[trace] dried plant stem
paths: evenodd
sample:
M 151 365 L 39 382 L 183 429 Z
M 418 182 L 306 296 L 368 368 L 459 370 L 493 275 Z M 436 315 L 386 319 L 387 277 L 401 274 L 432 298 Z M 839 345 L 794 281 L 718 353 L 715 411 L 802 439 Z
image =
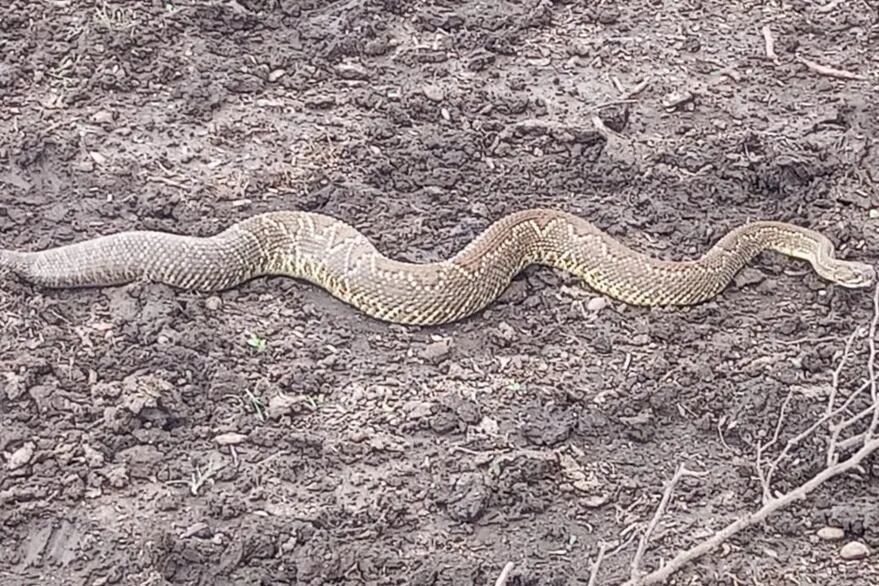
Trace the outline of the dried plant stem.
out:
M 867 78 L 858 74 L 849 71 L 822 65 L 802 57 L 797 56 L 797 59 L 813 72 L 819 75 L 845 80 L 866 81 Z
M 762 27 L 761 32 L 764 39 L 765 53 L 768 59 L 773 60 L 777 60 L 778 56 L 775 52 L 775 47 L 773 35 L 768 25 Z
M 607 549 L 607 545 L 602 542 L 596 560 L 593 562 L 590 573 L 590 577 L 587 586 L 597 586 L 598 573 L 603 562 Z
M 657 525 L 667 509 L 674 489 L 683 477 L 688 476 L 694 477 L 706 474 L 687 470 L 682 463 L 677 469 L 672 478 L 665 487 L 661 500 L 639 543 L 636 553 L 632 561 L 631 566 L 630 580 L 635 580 L 642 574 L 640 567 L 648 544 Z
M 764 504 L 760 509 L 740 517 L 697 545 L 680 553 L 657 570 L 641 577 L 628 579 L 622 586 L 645 586 L 661 583 L 684 566 L 711 551 L 738 533 L 761 522 L 771 515 L 797 501 L 802 499 L 829 480 L 858 466 L 867 457 L 879 448 L 879 438 L 873 438 L 863 444 L 861 448 L 849 458 L 824 469 L 802 485 Z
M 506 586 L 507 582 L 512 571 L 514 567 L 513 562 L 507 562 L 502 570 L 495 583 L 495 586 Z

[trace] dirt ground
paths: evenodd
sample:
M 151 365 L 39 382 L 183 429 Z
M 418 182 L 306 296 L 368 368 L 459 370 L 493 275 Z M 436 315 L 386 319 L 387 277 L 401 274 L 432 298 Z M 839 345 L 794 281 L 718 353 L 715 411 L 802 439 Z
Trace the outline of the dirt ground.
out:
M 802 262 L 765 253 L 716 300 L 687 310 L 652 310 L 602 302 L 567 274 L 529 268 L 491 308 L 458 324 L 431 328 L 390 326 L 363 316 L 315 287 L 285 278 L 261 279 L 212 297 L 154 285 L 73 291 L 46 291 L 6 277 L 0 287 L 0 584 L 494 584 L 505 564 L 514 563 L 507 585 L 585 584 L 601 542 L 611 547 L 597 583 L 619 583 L 666 484 L 679 463 L 710 474 L 682 482 L 644 560 L 650 569 L 761 502 L 754 458 L 756 442 L 771 436 L 784 400 L 791 393 L 783 442 L 821 414 L 845 336 L 871 319 L 871 292 L 830 286 Z M 318 210 L 358 225 L 383 252 L 400 259 L 424 261 L 448 257 L 504 213 L 542 204 L 580 214 L 634 247 L 671 260 L 697 256 L 730 228 L 757 218 L 788 220 L 824 231 L 849 259 L 879 261 L 879 100 L 879 17 L 872 1 L 819 2 L 615 1 L 272 0 L 111 2 L 10 0 L 0 10 L 0 247 L 37 249 L 124 229 L 143 228 L 209 235 L 250 214 L 281 209 Z M 830 524 L 879 549 L 879 463 L 875 457 L 855 474 L 849 474 L 676 574 L 677 584 L 876 584 L 879 557 L 844 562 L 839 543 L 819 540 L 816 530 Z M 788 489 L 821 470 L 823 444 L 808 441 L 778 473 L 776 489 Z M 863 76 L 847 81 L 819 75 L 797 56 Z M 841 384 L 849 390 L 865 377 L 861 345 Z M 767 59 L 763 26 L 772 32 L 777 60 Z

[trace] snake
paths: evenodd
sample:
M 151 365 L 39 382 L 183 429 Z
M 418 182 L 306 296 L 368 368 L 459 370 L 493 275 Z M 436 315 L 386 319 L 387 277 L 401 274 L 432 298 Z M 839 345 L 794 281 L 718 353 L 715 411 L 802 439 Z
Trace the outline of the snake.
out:
M 0 250 L 0 271 L 10 272 L 35 286 L 49 288 L 106 287 L 139 281 L 161 283 L 185 290 L 205 292 L 223 291 L 260 276 L 286 276 L 314 284 L 373 318 L 387 322 L 412 325 L 435 325 L 457 321 L 477 313 L 495 301 L 522 270 L 531 265 L 543 265 L 571 273 L 599 294 L 636 306 L 684 306 L 698 304 L 718 296 L 744 267 L 765 250 L 808 262 L 820 277 L 845 288 L 868 287 L 875 279 L 875 269 L 869 264 L 836 258 L 834 244 L 820 232 L 790 223 L 766 220 L 748 222 L 729 231 L 699 258 L 680 261 L 661 259 L 636 251 L 582 217 L 560 210 L 535 208 L 516 211 L 498 218 L 449 259 L 432 262 L 405 262 L 383 255 L 362 231 L 337 218 L 311 211 L 273 211 L 255 214 L 207 237 L 160 231 L 135 230 L 112 233 L 36 251 Z

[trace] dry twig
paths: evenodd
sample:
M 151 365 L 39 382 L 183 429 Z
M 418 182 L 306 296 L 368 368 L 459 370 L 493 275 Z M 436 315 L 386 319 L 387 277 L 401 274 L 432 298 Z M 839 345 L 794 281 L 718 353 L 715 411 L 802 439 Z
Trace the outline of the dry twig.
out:
M 850 356 L 853 343 L 855 339 L 861 330 L 856 328 L 846 340 L 843 353 L 837 366 L 832 373 L 831 388 L 825 415 L 830 415 L 833 411 L 836 396 L 839 390 L 839 378 L 843 369 L 847 363 Z
M 768 470 L 764 475 L 762 468 L 762 454 L 777 443 L 784 423 L 787 409 L 793 396 L 793 392 L 791 389 L 786 397 L 781 407 L 772 439 L 766 445 L 758 443 L 756 454 L 756 469 L 761 482 L 763 493 L 763 502 L 766 503 L 771 499 L 771 483 L 772 477 L 778 464 L 786 453 L 787 449 L 791 446 L 790 442 L 787 443 L 780 456 L 771 464 Z
M 868 378 L 870 386 L 871 401 L 874 407 L 879 406 L 879 389 L 877 389 L 876 366 L 876 340 L 877 326 L 879 326 L 879 286 L 877 286 L 873 299 L 873 317 L 870 324 L 868 343 L 869 352 L 868 363 Z M 879 409 L 874 409 L 872 421 L 867 432 L 867 440 L 874 435 L 879 424 Z
M 607 550 L 607 545 L 602 542 L 596 560 L 592 563 L 589 580 L 587 586 L 597 586 L 597 580 L 599 571 Z
M 849 71 L 822 65 L 797 55 L 797 60 L 804 64 L 807 68 L 815 73 L 820 75 L 839 79 L 848 80 L 866 81 L 867 78 L 858 74 Z
M 775 48 L 774 39 L 771 31 L 768 25 L 763 26 L 761 30 L 765 45 L 765 52 L 768 59 L 775 61 L 778 57 L 775 52 Z
M 640 567 L 648 544 L 657 525 L 667 509 L 674 489 L 683 477 L 687 476 L 694 477 L 703 476 L 706 474 L 686 469 L 681 463 L 667 485 L 664 491 L 660 502 L 656 509 L 655 513 L 641 539 L 635 555 L 631 563 L 631 567 L 630 580 L 637 580 L 642 574 Z
M 826 468 L 802 485 L 766 503 L 758 510 L 740 517 L 702 542 L 680 553 L 657 570 L 640 578 L 627 580 L 622 586 L 646 586 L 660 583 L 689 563 L 708 553 L 741 531 L 760 523 L 771 515 L 797 501 L 802 499 L 829 480 L 859 466 L 862 461 L 879 448 L 879 439 L 873 438 L 867 442 L 850 458 Z
M 508 562 L 502 570 L 495 583 L 495 586 L 505 586 L 514 567 L 513 562 Z

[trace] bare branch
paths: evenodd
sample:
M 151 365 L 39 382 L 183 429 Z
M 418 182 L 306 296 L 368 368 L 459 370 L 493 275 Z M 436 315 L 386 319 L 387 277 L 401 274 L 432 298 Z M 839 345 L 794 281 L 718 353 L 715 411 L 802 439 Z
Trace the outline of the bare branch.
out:
M 707 473 L 702 473 L 688 470 L 682 463 L 677 469 L 671 480 L 667 484 L 662 496 L 661 500 L 653 516 L 640 541 L 635 555 L 631 564 L 631 569 L 630 580 L 636 580 L 642 574 L 640 567 L 642 561 L 653 532 L 666 511 L 675 487 L 684 476 L 703 476 Z
M 853 343 L 858 334 L 863 333 L 863 327 L 856 330 L 847 337 L 842 356 L 832 374 L 831 389 L 825 414 L 800 433 L 787 441 L 781 452 L 773 461 L 768 472 L 764 474 L 762 467 L 762 456 L 769 447 L 774 443 L 775 437 L 769 444 L 757 446 L 756 464 L 758 477 L 764 489 L 764 503 L 768 495 L 769 483 L 774 475 L 775 471 L 782 461 L 787 457 L 791 450 L 808 437 L 812 435 L 821 427 L 837 416 L 846 411 L 857 397 L 875 383 L 873 378 L 853 392 L 839 408 L 833 409 L 839 389 L 841 371 L 850 359 Z M 832 456 L 834 445 L 839 433 L 845 428 L 836 429 L 836 436 L 832 435 L 836 426 L 831 426 L 831 439 L 828 445 L 827 458 L 827 465 L 834 463 Z M 787 407 L 787 400 L 782 408 L 782 414 Z
M 873 300 L 873 319 L 871 320 L 868 337 L 868 346 L 869 350 L 868 361 L 868 374 L 870 386 L 871 400 L 874 406 L 879 405 L 879 389 L 877 389 L 876 368 L 876 340 L 877 326 L 879 326 L 879 284 L 876 285 Z M 866 440 L 874 436 L 879 422 L 879 410 L 874 410 L 872 420 L 867 433 Z
M 508 562 L 502 570 L 495 583 L 495 586 L 506 586 L 507 582 L 512 571 L 514 567 L 513 562 Z
M 680 553 L 657 570 L 645 576 L 628 580 L 621 586 L 647 586 L 660 583 L 689 563 L 711 551 L 741 531 L 761 522 L 774 513 L 805 497 L 829 480 L 858 466 L 867 457 L 879 448 L 879 438 L 872 438 L 863 444 L 861 448 L 849 458 L 824 469 L 802 485 L 766 503 L 758 510 L 740 517 L 699 544 Z
M 787 410 L 792 397 L 790 392 L 781 407 L 772 438 L 766 443 L 757 443 L 757 467 L 764 493 L 762 505 L 756 510 L 741 515 L 706 539 L 681 552 L 649 574 L 640 573 L 641 563 L 655 527 L 667 509 L 674 487 L 687 472 L 683 466 L 679 466 L 674 476 L 667 486 L 655 514 L 643 536 L 632 562 L 630 577 L 622 586 L 645 586 L 662 583 L 681 568 L 713 550 L 740 532 L 762 522 L 775 513 L 806 497 L 830 480 L 861 466 L 861 462 L 879 449 L 879 384 L 876 371 L 876 335 L 879 328 L 879 283 L 877 283 L 873 299 L 873 315 L 868 331 L 869 360 L 867 381 L 860 385 L 837 407 L 836 402 L 840 387 L 841 373 L 850 359 L 855 338 L 863 332 L 862 327 L 848 337 L 839 362 L 832 374 L 832 388 L 823 415 L 805 430 L 787 441 L 785 446 L 766 471 L 761 460 L 766 451 L 778 443 Z M 826 466 L 804 483 L 777 496 L 772 496 L 770 488 L 773 475 L 781 462 L 785 460 L 792 448 L 823 426 L 827 425 L 830 436 Z M 849 408 L 857 398 L 863 397 L 866 390 L 870 391 L 869 404 L 857 413 L 851 415 Z M 840 440 L 844 432 L 853 432 L 857 426 L 867 430 Z M 853 448 L 855 452 L 842 460 L 839 454 Z M 862 425 L 871 416 L 869 426 Z M 830 422 L 840 416 L 842 421 Z
M 833 411 L 833 407 L 835 403 L 835 399 L 839 389 L 839 381 L 842 370 L 846 365 L 851 354 L 851 350 L 854 340 L 861 331 L 861 328 L 857 328 L 847 337 L 843 353 L 837 366 L 832 373 L 831 388 L 825 413 L 826 415 L 830 415 Z
M 607 549 L 607 545 L 602 542 L 596 560 L 593 562 L 590 573 L 590 577 L 587 586 L 596 586 L 599 572 L 601 565 L 603 562 Z
M 849 71 L 822 65 L 799 56 L 798 55 L 797 60 L 804 64 L 807 68 L 815 73 L 823 76 L 832 77 L 839 79 L 847 80 L 866 81 L 867 78 L 858 74 Z
M 831 435 L 828 447 L 828 463 L 831 464 L 838 460 L 838 452 L 870 438 L 870 431 L 868 431 L 846 439 L 840 442 L 839 437 L 841 433 L 869 415 L 875 415 L 878 410 L 879 404 L 873 403 L 857 414 L 842 422 L 831 427 Z
M 778 464 L 787 453 L 789 442 L 782 451 L 781 455 L 775 459 L 764 476 L 762 469 L 761 457 L 763 452 L 775 445 L 778 441 L 782 427 L 784 422 L 787 409 L 793 396 L 793 390 L 790 390 L 787 395 L 781 407 L 772 439 L 765 445 L 758 444 L 756 460 L 757 472 L 761 482 L 763 494 L 763 503 L 768 502 L 771 498 L 771 481 Z

